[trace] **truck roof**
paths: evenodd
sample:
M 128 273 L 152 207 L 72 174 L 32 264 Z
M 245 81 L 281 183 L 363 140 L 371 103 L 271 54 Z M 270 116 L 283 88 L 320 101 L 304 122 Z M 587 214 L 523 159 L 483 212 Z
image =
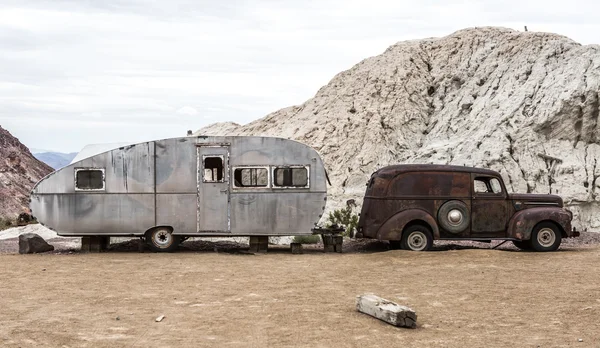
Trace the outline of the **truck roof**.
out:
M 396 175 L 400 173 L 409 172 L 422 171 L 426 171 L 453 172 L 464 172 L 480 174 L 489 175 L 499 176 L 499 173 L 495 171 L 487 169 L 472 167 L 450 165 L 430 164 L 402 164 L 398 165 L 392 165 L 384 167 L 375 172 L 379 175 Z

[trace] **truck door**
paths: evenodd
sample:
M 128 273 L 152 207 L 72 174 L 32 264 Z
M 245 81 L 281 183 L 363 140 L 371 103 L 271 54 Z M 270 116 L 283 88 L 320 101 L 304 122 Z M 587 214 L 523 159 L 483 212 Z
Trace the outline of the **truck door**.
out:
M 495 177 L 476 174 L 472 174 L 472 222 L 472 237 L 476 238 L 499 237 L 505 237 L 509 214 L 507 195 L 505 188 L 501 181 Z
M 229 170 L 229 146 L 215 145 L 199 145 L 197 149 L 198 155 L 198 177 L 197 181 L 198 193 L 197 231 L 201 233 L 222 232 L 230 232 L 230 225 Z

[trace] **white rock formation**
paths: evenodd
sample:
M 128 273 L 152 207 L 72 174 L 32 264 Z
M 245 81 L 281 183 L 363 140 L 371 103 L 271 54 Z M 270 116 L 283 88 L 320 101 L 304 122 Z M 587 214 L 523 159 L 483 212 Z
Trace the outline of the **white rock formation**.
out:
M 372 172 L 385 165 L 403 163 L 432 163 L 477 166 L 498 170 L 503 176 L 510 191 L 559 194 L 575 213 L 574 225 L 583 230 L 600 231 L 600 162 L 600 151 L 598 130 L 600 79 L 600 45 L 583 46 L 563 36 L 548 33 L 522 32 L 501 28 L 473 28 L 459 31 L 446 37 L 400 42 L 387 49 L 383 54 L 363 60 L 352 68 L 337 75 L 312 98 L 301 105 L 285 108 L 244 126 L 229 123 L 212 125 L 197 132 L 202 134 L 267 135 L 295 139 L 312 146 L 322 155 L 332 180 L 330 209 L 351 198 L 361 201 L 366 182 Z

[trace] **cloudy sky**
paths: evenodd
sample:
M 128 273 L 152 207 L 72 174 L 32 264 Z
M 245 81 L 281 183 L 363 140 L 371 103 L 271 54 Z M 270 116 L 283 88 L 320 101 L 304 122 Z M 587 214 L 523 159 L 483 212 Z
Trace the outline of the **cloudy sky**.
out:
M 0 0 L 0 125 L 10 131 L 29 147 L 66 152 L 77 151 L 86 144 L 95 143 L 140 141 L 186 135 L 187 129 L 196 130 L 212 122 L 227 121 L 247 123 L 280 108 L 301 103 L 312 96 L 336 74 L 369 56 L 377 55 L 397 41 L 445 35 L 466 27 L 491 25 L 508 27 L 521 30 L 525 24 L 530 30 L 560 33 L 584 44 L 600 43 L 600 2 L 570 0 L 493 1 L 307 0 L 300 1 L 270 0 L 188 0 L 61 0 Z

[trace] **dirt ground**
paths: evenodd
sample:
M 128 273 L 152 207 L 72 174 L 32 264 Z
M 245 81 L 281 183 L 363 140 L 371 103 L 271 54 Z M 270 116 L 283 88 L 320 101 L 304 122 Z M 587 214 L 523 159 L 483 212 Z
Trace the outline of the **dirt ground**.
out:
M 325 254 L 317 247 L 307 248 L 304 255 L 293 255 L 283 246 L 272 247 L 267 255 L 247 254 L 247 247 L 231 243 L 186 242 L 179 252 L 168 254 L 138 253 L 135 241 L 114 245 L 108 253 L 84 254 L 59 247 L 54 253 L 39 255 L 17 255 L 14 246 L 16 240 L 0 240 L 0 347 L 7 347 L 266 347 L 384 347 L 405 345 L 411 347 L 600 347 L 600 247 L 595 236 L 584 236 L 579 244 L 567 243 L 558 251 L 550 253 L 521 252 L 505 245 L 494 251 L 489 245 L 441 243 L 431 252 L 388 251 L 386 243 L 365 241 L 348 243 L 344 254 Z M 397 328 L 355 311 L 355 296 L 369 292 L 411 307 L 418 312 L 418 328 L 414 330 Z M 166 316 L 162 322 L 154 322 L 161 315 Z

